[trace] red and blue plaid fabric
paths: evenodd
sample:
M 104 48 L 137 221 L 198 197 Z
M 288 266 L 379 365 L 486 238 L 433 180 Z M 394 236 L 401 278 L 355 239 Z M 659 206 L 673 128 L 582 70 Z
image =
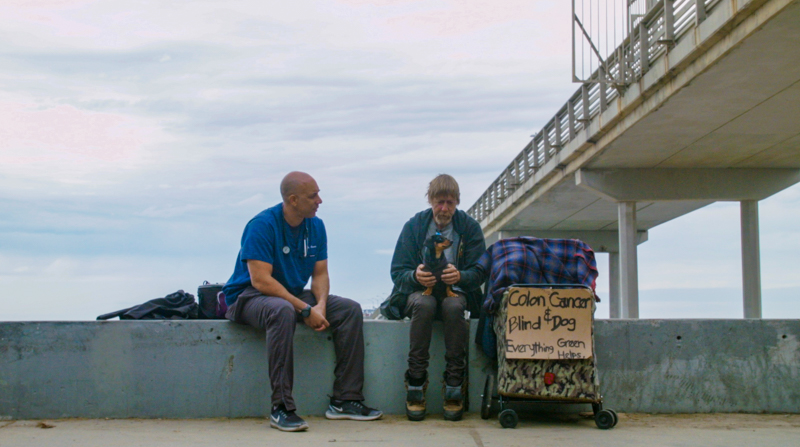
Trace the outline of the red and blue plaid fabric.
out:
M 506 288 L 514 284 L 580 284 L 588 286 L 594 291 L 598 274 L 594 253 L 587 243 L 574 239 L 543 239 L 528 237 L 519 237 L 501 240 L 491 245 L 477 262 L 488 276 L 486 296 L 483 307 L 489 314 L 493 313 L 501 299 Z

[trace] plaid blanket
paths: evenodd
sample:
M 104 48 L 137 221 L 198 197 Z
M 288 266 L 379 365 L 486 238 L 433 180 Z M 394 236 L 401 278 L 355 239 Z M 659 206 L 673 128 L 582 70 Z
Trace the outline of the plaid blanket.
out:
M 584 242 L 574 239 L 543 239 L 528 237 L 518 237 L 501 240 L 491 245 L 478 261 L 479 268 L 483 270 L 488 279 L 486 283 L 486 294 L 483 306 L 485 318 L 478 335 L 484 352 L 491 357 L 496 356 L 492 326 L 493 317 L 506 289 L 513 284 L 580 284 L 588 286 L 594 291 L 598 274 L 593 250 Z

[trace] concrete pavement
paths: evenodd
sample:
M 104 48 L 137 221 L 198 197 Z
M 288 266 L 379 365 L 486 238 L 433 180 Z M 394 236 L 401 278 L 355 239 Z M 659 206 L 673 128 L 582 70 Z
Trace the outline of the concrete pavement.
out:
M 451 423 L 442 420 L 440 416 L 432 416 L 422 423 L 411 423 L 401 416 L 390 416 L 375 422 L 329 421 L 320 417 L 307 417 L 311 429 L 303 433 L 284 433 L 270 428 L 266 419 L 193 419 L 189 420 L 131 419 L 110 420 L 94 419 L 73 419 L 34 421 L 0 421 L 0 447 L 33 446 L 113 446 L 117 447 L 140 446 L 273 446 L 290 445 L 294 447 L 330 445 L 435 447 L 450 446 L 499 447 L 577 445 L 597 447 L 632 445 L 663 446 L 757 446 L 762 447 L 800 445 L 800 415 L 720 414 L 691 414 L 669 415 L 621 414 L 619 424 L 611 430 L 598 430 L 591 419 L 577 415 L 524 415 L 517 429 L 502 429 L 495 418 L 484 422 L 476 413 L 469 413 L 463 422 Z

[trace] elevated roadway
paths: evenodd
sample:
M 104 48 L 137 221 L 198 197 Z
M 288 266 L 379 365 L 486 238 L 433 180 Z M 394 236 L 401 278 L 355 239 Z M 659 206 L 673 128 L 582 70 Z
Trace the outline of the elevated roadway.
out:
M 661 0 L 618 53 L 617 61 L 608 60 L 608 76 L 600 69 L 596 79 L 624 79 L 624 83 L 586 82 L 544 127 L 468 211 L 480 222 L 489 243 L 504 237 L 521 236 L 580 238 L 598 251 L 611 253 L 611 318 L 638 318 L 638 286 L 636 245 L 646 241 L 649 229 L 717 201 L 741 201 L 742 249 L 745 318 L 761 318 L 758 224 L 758 201 L 800 181 L 800 0 Z M 681 20 L 681 32 L 663 29 L 669 21 Z

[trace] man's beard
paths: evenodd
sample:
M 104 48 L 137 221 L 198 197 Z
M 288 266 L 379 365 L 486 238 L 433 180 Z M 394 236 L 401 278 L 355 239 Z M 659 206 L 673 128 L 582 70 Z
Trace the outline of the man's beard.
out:
M 444 215 L 434 215 L 434 220 L 437 225 L 441 227 L 447 226 L 452 220 L 452 215 L 442 216 Z

